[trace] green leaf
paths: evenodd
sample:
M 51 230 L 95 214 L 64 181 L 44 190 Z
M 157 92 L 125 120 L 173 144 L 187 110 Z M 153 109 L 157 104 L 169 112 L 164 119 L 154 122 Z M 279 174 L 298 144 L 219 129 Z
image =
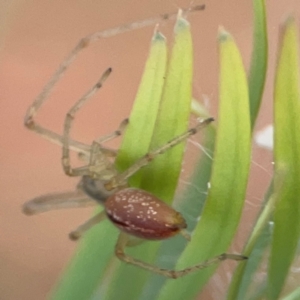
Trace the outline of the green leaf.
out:
M 149 56 L 147 60 L 144 72 L 130 116 L 129 124 L 123 137 L 116 161 L 116 165 L 120 171 L 123 171 L 133 164 L 136 160 L 140 158 L 148 152 L 150 145 L 154 129 L 162 95 L 165 77 L 167 62 L 167 51 L 165 38 L 158 31 L 153 35 Z M 139 187 L 143 174 L 143 169 L 129 179 L 131 186 Z
M 232 279 L 227 299 L 245 299 L 247 290 L 253 281 L 251 279 L 261 260 L 262 256 L 270 238 L 270 232 L 268 224 L 273 207 L 274 197 L 270 198 L 273 189 L 270 187 L 265 197 L 265 200 L 255 226 L 243 251 L 245 255 L 250 256 L 249 260 L 244 264 L 240 264 L 237 268 Z M 267 66 L 267 55 L 268 49 L 265 0 L 253 0 L 254 18 L 253 46 L 250 70 L 248 81 L 249 83 L 249 94 L 250 104 L 251 124 L 253 129 L 258 114 L 264 88 Z
M 246 76 L 240 54 L 232 38 L 228 33 L 221 31 L 219 38 L 220 52 L 220 99 L 217 135 L 211 181 L 211 185 L 201 218 L 195 230 L 191 240 L 179 260 L 177 267 L 181 269 L 197 264 L 222 253 L 228 248 L 236 231 L 240 218 L 244 201 L 250 162 L 250 142 L 251 132 L 250 123 L 248 89 Z M 193 299 L 217 267 L 213 266 L 182 278 L 175 281 L 169 280 L 162 290 L 159 299 Z
M 187 130 L 190 113 L 191 102 L 192 76 L 193 72 L 192 67 L 192 43 L 189 23 L 180 16 L 175 24 L 175 39 L 170 58 L 165 79 L 161 101 L 157 110 L 157 114 L 153 133 L 149 133 L 148 139 L 151 140 L 150 146 L 143 152 L 139 152 L 139 156 L 133 157 L 132 153 L 136 151 L 132 149 L 131 155 L 132 159 L 131 164 L 150 150 L 154 150 L 163 145 L 171 139 L 183 133 Z M 152 193 L 161 199 L 170 203 L 173 198 L 176 189 L 181 168 L 185 143 L 181 143 L 175 147 L 158 157 L 146 167 L 142 170 L 139 187 Z M 151 274 L 148 272 L 139 268 L 121 263 L 115 271 L 108 289 L 108 294 L 102 299 L 140 299 L 142 291 L 147 279 Z M 150 242 L 146 243 L 133 249 L 126 250 L 131 256 L 136 257 L 143 261 L 152 262 L 154 261 L 160 243 Z M 148 127 L 150 117 L 147 108 L 139 117 L 138 122 L 135 126 Z M 143 131 L 128 138 L 128 145 L 134 138 L 138 143 L 135 142 L 135 147 L 139 147 L 140 143 L 139 136 L 145 135 Z M 149 107 L 149 105 L 143 103 L 147 100 L 142 97 L 137 99 L 135 106 L 144 106 Z M 132 120 L 136 111 L 134 109 L 130 118 Z M 132 282 L 134 282 L 134 288 L 132 288 Z M 121 155 L 125 152 L 121 151 Z
M 267 67 L 268 47 L 267 32 L 266 17 L 265 0 L 253 0 L 254 16 L 253 48 L 252 53 L 250 69 L 248 81 L 249 85 L 249 93 L 250 107 L 251 123 L 253 129 L 255 122 L 257 117 L 259 110 L 265 83 Z
M 268 299 L 278 299 L 285 282 L 286 277 L 296 252 L 298 242 L 300 235 L 300 163 L 299 159 L 300 155 L 300 106 L 299 67 L 297 26 L 291 17 L 283 25 L 276 74 L 274 92 L 274 148 L 275 174 L 284 172 L 285 175 L 283 180 L 274 180 L 274 190 L 278 195 L 277 203 L 275 207 L 274 216 L 274 231 L 272 241 L 268 273 Z
M 175 39 L 168 67 L 162 100 L 160 106 L 150 147 L 151 150 L 163 145 L 173 138 L 185 132 L 188 126 L 191 109 L 193 64 L 192 41 L 189 22 L 182 18 L 178 18 L 175 27 Z M 145 173 L 142 184 L 142 188 L 150 190 L 155 195 L 159 197 L 171 205 L 174 196 L 180 174 L 185 146 L 185 141 L 172 149 L 166 154 L 156 158 L 147 168 L 147 173 Z

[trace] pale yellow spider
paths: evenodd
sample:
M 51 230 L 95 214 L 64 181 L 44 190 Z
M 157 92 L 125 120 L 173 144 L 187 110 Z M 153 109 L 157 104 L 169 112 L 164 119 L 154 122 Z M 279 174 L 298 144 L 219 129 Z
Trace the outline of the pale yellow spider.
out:
M 105 71 L 97 83 L 84 95 L 78 101 L 66 114 L 63 134 L 59 135 L 41 126 L 35 122 L 34 117 L 51 92 L 54 86 L 59 80 L 80 51 L 94 41 L 120 33 L 152 24 L 162 19 L 169 19 L 171 15 L 165 15 L 158 19 L 151 19 L 96 33 L 81 40 L 69 55 L 62 63 L 57 71 L 46 85 L 42 92 L 29 108 L 25 117 L 25 127 L 62 146 L 62 164 L 65 174 L 69 176 L 77 176 L 81 177 L 78 187 L 74 192 L 44 195 L 36 198 L 24 204 L 23 212 L 30 215 L 54 209 L 89 206 L 97 203 L 103 206 L 104 210 L 99 213 L 70 233 L 70 238 L 75 240 L 81 237 L 83 233 L 106 218 L 110 220 L 120 231 L 115 250 L 116 256 L 123 261 L 164 276 L 171 278 L 177 278 L 227 259 L 238 260 L 245 260 L 246 256 L 235 254 L 222 254 L 209 260 L 183 270 L 167 270 L 138 260 L 125 254 L 125 247 L 137 244 L 140 240 L 129 238 L 133 236 L 143 240 L 159 240 L 166 239 L 180 233 L 189 240 L 191 236 L 184 230 L 187 226 L 185 221 L 181 214 L 153 195 L 143 190 L 129 187 L 127 182 L 129 177 L 148 164 L 158 155 L 163 153 L 185 140 L 190 136 L 196 134 L 199 130 L 212 122 L 214 118 L 209 118 L 199 121 L 197 125 L 181 135 L 174 138 L 160 148 L 146 154 L 123 172 L 119 173 L 116 169 L 112 160 L 116 157 L 117 151 L 104 147 L 103 143 L 121 135 L 129 121 L 125 119 L 116 131 L 93 141 L 92 146 L 70 139 L 70 132 L 76 113 L 100 88 L 111 72 L 110 68 Z M 70 161 L 70 150 L 76 151 L 87 161 L 87 165 L 77 168 L 72 168 Z M 204 8 L 198 6 L 191 10 L 198 10 Z

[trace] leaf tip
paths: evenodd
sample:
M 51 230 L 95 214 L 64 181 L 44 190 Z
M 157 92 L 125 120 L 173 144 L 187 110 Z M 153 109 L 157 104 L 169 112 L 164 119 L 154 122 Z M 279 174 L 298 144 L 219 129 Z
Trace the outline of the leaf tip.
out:
M 188 28 L 189 28 L 190 24 L 182 15 L 182 11 L 183 10 L 179 9 L 177 17 L 177 19 L 174 30 L 175 32 L 176 33 L 177 33 Z
M 284 17 L 283 21 L 281 22 L 279 36 L 281 41 L 282 41 L 284 36 L 287 31 L 293 31 L 293 28 L 297 29 L 296 28 L 295 18 L 294 18 L 293 14 L 288 14 L 288 15 Z
M 290 25 L 294 24 L 295 20 L 294 16 L 291 14 L 290 14 L 286 17 L 285 18 L 283 22 L 283 26 L 286 27 L 290 26 Z
M 224 42 L 232 38 L 231 37 L 231 36 L 228 31 L 225 30 L 223 26 L 220 26 L 218 32 L 218 41 L 220 42 Z
M 166 40 L 165 36 L 159 31 L 158 30 L 156 26 L 153 37 L 152 38 L 152 43 L 161 42 L 165 42 Z

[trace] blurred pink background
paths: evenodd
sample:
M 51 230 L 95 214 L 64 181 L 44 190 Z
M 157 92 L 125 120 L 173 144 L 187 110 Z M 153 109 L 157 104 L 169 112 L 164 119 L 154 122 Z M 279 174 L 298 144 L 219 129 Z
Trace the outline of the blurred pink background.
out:
M 22 203 L 38 195 L 50 192 L 73 189 L 76 181 L 65 176 L 60 165 L 61 149 L 24 128 L 23 121 L 26 110 L 63 59 L 81 38 L 96 31 L 174 11 L 179 7 L 189 7 L 190 1 L 169 0 L 85 1 L 68 0 L 62 1 L 13 0 L 0 2 L 3 9 L 0 14 L 1 29 L 0 34 L 0 123 L 1 146 L 0 151 L 0 191 L 1 195 L 0 210 L 0 287 L 1 299 L 7 300 L 20 299 L 44 299 L 74 251 L 76 244 L 68 239 L 67 234 L 90 215 L 90 209 L 62 211 L 31 217 L 24 216 L 21 212 Z M 129 114 L 142 72 L 154 26 L 120 35 L 97 43 L 85 50 L 58 86 L 38 117 L 39 122 L 57 132 L 62 132 L 63 118 L 67 110 L 98 78 L 107 67 L 112 67 L 114 71 L 97 98 L 84 108 L 77 117 L 72 134 L 74 138 L 87 142 L 115 129 L 121 120 Z M 219 25 L 223 25 L 235 38 L 240 49 L 247 69 L 250 60 L 252 37 L 252 10 L 251 1 L 230 0 L 226 1 L 206 0 L 206 11 L 189 14 L 193 34 L 195 57 L 194 97 L 200 99 L 207 94 L 212 115 L 216 115 L 217 104 L 218 62 L 216 38 Z M 299 0 L 267 1 L 270 59 L 266 91 L 257 127 L 261 128 L 272 121 L 272 88 L 279 24 L 288 13 L 294 12 L 299 25 L 300 7 Z M 245 240 L 251 228 L 251 224 L 271 175 L 271 155 L 265 150 L 254 149 L 252 175 L 241 228 L 236 239 Z M 219 286 L 214 278 L 206 289 L 206 299 L 218 299 L 226 291 L 226 286 Z M 173 20 L 160 25 L 161 31 L 172 41 Z M 193 4 L 203 4 L 199 0 Z M 111 144 L 117 147 L 118 141 Z

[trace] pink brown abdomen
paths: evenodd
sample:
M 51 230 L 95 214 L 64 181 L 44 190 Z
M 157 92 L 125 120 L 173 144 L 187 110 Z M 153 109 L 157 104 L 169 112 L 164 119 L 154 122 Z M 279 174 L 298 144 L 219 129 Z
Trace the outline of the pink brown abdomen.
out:
M 115 193 L 108 198 L 105 203 L 105 207 L 108 218 L 113 222 L 113 224 L 121 230 L 127 233 L 143 239 L 156 240 L 166 239 L 178 233 L 182 229 L 186 228 L 186 223 L 181 214 L 165 203 L 146 191 L 134 188 L 126 188 Z

